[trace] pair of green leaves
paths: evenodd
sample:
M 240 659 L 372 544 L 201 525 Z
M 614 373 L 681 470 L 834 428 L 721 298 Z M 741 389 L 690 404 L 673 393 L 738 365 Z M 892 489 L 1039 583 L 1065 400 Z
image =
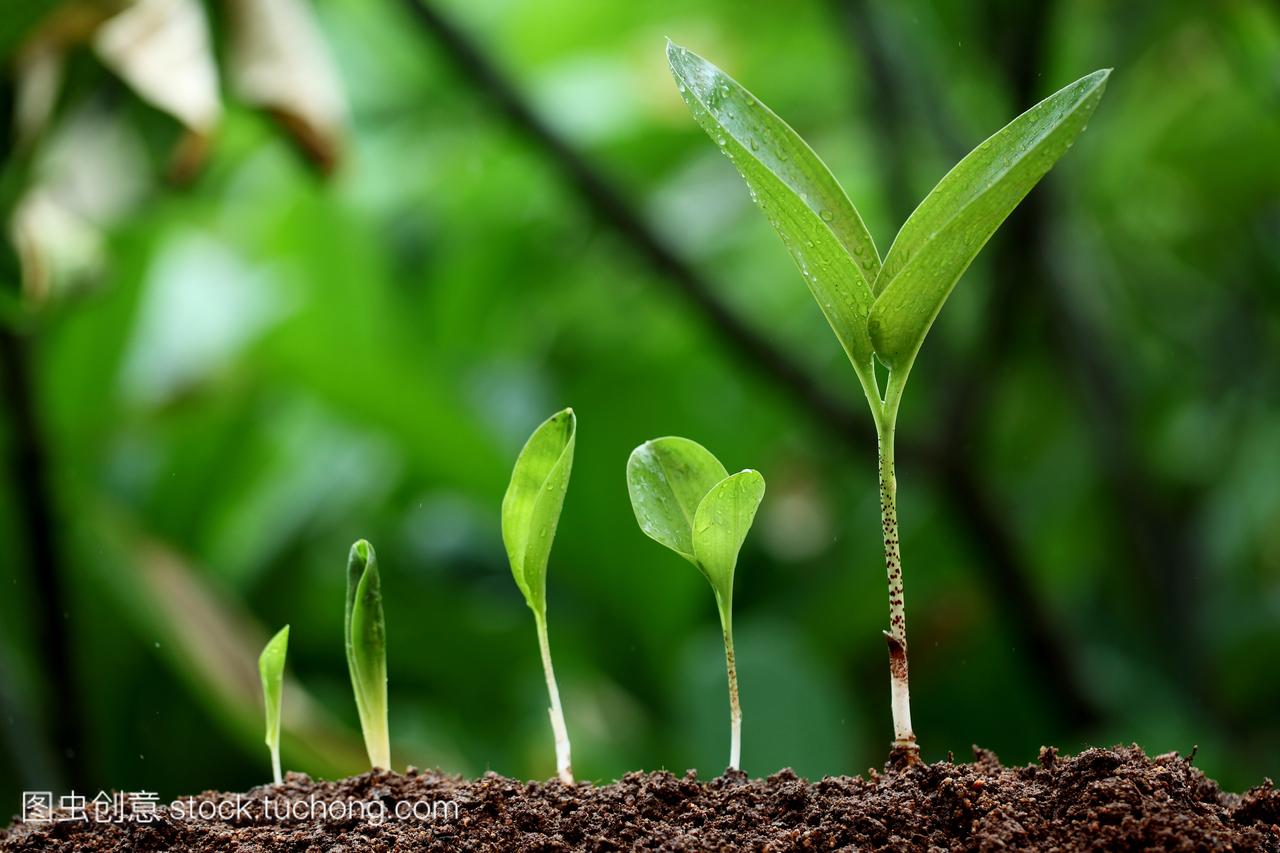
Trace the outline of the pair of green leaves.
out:
M 379 570 L 376 555 L 371 544 L 360 539 L 351 548 L 348 561 L 346 603 L 344 629 L 347 660 L 368 757 L 373 768 L 391 769 L 387 709 L 386 635 Z
M 734 576 L 739 550 L 752 524 L 765 491 L 765 481 L 758 471 L 746 470 L 730 475 L 716 457 L 698 443 L 679 437 L 665 437 L 646 442 L 634 450 L 627 463 L 627 485 L 634 513 L 644 533 L 687 559 L 701 571 L 713 587 L 726 629 L 729 621 Z
M 697 121 L 728 155 L 793 256 L 810 289 L 865 385 L 873 388 L 872 355 L 905 380 L 927 332 L 960 276 L 1010 212 L 1079 136 L 1102 96 L 1109 70 L 1099 70 L 1067 86 L 1019 116 L 960 161 L 927 196 L 899 231 L 883 263 L 859 214 L 825 164 L 792 128 L 721 70 L 687 49 L 668 43 L 667 56 L 678 87 Z

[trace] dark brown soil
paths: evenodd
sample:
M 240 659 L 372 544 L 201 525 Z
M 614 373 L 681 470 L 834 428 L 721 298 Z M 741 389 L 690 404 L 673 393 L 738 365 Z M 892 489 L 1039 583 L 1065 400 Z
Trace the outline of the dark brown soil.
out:
M 0 836 L 0 852 L 130 851 L 134 853 L 238 851 L 242 853 L 353 853 L 357 851 L 710 850 L 1165 850 L 1280 851 L 1280 793 L 1269 782 L 1242 796 L 1226 794 L 1176 753 L 1148 759 L 1137 747 L 1089 750 L 1071 759 L 1043 749 L 1038 765 L 1004 768 L 993 754 L 976 749 L 973 764 L 940 763 L 809 783 L 786 770 L 760 781 L 734 773 L 703 783 L 665 773 L 634 773 L 606 786 L 522 783 L 491 774 L 474 781 L 432 773 L 368 774 L 335 782 L 318 782 L 293 773 L 281 787 L 262 787 L 248 793 L 248 815 L 228 821 L 178 818 L 172 808 L 160 808 L 153 822 L 20 824 Z M 349 817 L 276 821 L 263 818 L 267 797 L 293 802 L 350 800 L 383 803 L 390 813 L 397 802 L 455 801 L 458 810 L 431 820 L 389 818 L 381 823 Z M 237 795 L 206 793 L 195 799 L 196 805 L 234 800 Z

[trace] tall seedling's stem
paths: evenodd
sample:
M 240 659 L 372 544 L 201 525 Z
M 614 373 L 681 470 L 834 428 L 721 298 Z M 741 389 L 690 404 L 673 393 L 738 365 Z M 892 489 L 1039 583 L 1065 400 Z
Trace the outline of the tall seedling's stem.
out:
M 717 593 L 717 603 L 721 605 L 720 610 L 726 661 L 730 707 L 731 737 L 729 767 L 733 770 L 740 770 L 741 758 L 741 730 L 742 716 L 733 639 L 731 602 L 720 603 L 720 597 Z
M 554 736 L 558 776 L 563 783 L 570 785 L 574 784 L 571 762 L 570 744 L 553 667 L 550 653 L 546 619 L 544 614 L 534 613 L 543 666 L 550 700 L 549 714 Z
M 897 487 L 894 460 L 894 439 L 898 407 L 905 378 L 891 374 L 884 403 L 876 419 L 878 440 L 880 497 L 883 539 L 888 586 L 890 626 L 885 635 L 889 652 L 892 715 L 895 735 L 894 750 L 910 763 L 918 760 L 919 750 L 911 721 L 908 668 L 908 647 L 906 635 L 903 578 L 896 504 Z

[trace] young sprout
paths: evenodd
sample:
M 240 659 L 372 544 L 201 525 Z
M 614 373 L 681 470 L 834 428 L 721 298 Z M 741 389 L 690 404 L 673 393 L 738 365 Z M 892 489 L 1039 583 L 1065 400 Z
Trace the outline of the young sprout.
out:
M 371 544 L 362 539 L 354 543 L 349 553 L 345 621 L 345 643 L 348 665 L 367 752 L 372 767 L 386 769 L 391 768 L 387 714 L 386 637 L 379 571 L 375 553 Z
M 627 463 L 627 482 L 632 507 L 643 533 L 684 557 L 700 570 L 712 586 L 720 616 L 726 656 L 731 721 L 730 768 L 740 770 L 741 738 L 741 714 L 732 629 L 733 580 L 739 551 L 765 492 L 765 481 L 757 471 L 747 470 L 731 475 L 709 451 L 693 441 L 678 437 L 665 437 L 646 442 L 634 450 Z
M 878 434 L 881 517 L 889 591 L 890 619 L 888 632 L 895 750 L 908 761 L 918 760 L 918 748 L 910 717 L 906 631 L 896 501 L 894 434 L 903 389 L 925 335 L 963 272 L 1005 218 L 1080 135 L 1102 96 L 1110 70 L 1100 70 L 1079 79 L 1022 114 L 963 158 L 923 200 L 900 230 L 883 262 L 858 212 L 826 166 L 792 128 L 721 70 L 688 50 L 668 43 L 667 56 L 679 90 L 697 121 L 728 156 L 787 247 L 854 368 L 869 404 Z M 877 360 L 889 371 L 883 394 L 873 365 Z
M 549 555 L 561 512 L 572 468 L 576 434 L 576 417 L 569 407 L 545 421 L 536 429 L 519 454 L 502 506 L 502 533 L 514 579 L 534 616 L 543 667 L 550 700 L 549 715 L 555 743 L 557 770 L 560 780 L 573 785 L 570 745 L 549 649 L 546 615 L 546 574 Z
M 283 677 L 289 637 L 289 626 L 285 625 L 265 646 L 259 658 L 259 666 L 264 698 L 266 721 L 265 743 L 270 749 L 275 784 L 281 784 L 282 778 L 280 751 L 280 730 Z

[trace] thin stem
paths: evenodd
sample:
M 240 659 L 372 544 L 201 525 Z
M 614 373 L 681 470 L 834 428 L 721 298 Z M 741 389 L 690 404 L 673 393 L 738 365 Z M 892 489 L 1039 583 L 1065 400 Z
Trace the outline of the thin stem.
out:
M 876 419 L 879 449 L 879 469 L 882 527 L 889 596 L 890 628 L 885 634 L 889 650 L 891 685 L 891 703 L 895 737 L 894 751 L 903 753 L 908 761 L 918 760 L 918 748 L 911 721 L 904 595 L 896 501 L 897 488 L 894 461 L 894 437 L 898 407 L 905 378 L 905 371 L 899 378 L 891 374 L 881 415 Z
M 740 769 L 741 759 L 741 725 L 742 719 L 732 629 L 731 615 L 722 613 L 722 621 L 727 670 L 730 707 L 731 737 L 729 768 L 736 771 Z
M 370 759 L 371 767 L 375 769 L 391 770 L 391 766 L 387 712 L 385 700 L 370 705 L 371 711 L 370 718 L 371 722 L 370 729 L 366 738 L 366 746 Z
M 549 644 L 546 620 L 544 614 L 535 613 L 535 618 L 543 667 L 550 700 L 549 715 L 555 741 L 557 771 L 561 782 L 570 785 L 574 784 L 571 762 L 570 744 L 549 649 Z
M 276 785 L 282 784 L 283 779 L 279 743 L 273 744 L 271 751 L 274 780 Z

